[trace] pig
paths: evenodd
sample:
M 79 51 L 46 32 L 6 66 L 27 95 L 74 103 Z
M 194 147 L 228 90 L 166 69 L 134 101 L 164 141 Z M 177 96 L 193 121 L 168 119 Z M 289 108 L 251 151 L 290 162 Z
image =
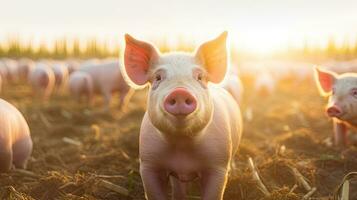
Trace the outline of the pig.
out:
M 228 91 L 233 97 L 238 104 L 240 104 L 242 100 L 243 96 L 244 88 L 242 82 L 238 76 L 239 75 L 235 74 L 231 73 L 232 74 L 227 74 L 227 76 L 223 82 L 222 85 L 222 87 Z
M 35 66 L 35 62 L 30 59 L 22 58 L 24 59 L 20 59 L 18 63 L 18 75 L 21 80 L 26 80 L 29 74 Z
M 0 137 L 0 172 L 5 172 L 11 169 L 13 164 L 17 168 L 25 169 L 29 158 L 31 154 L 32 150 L 32 140 L 31 140 L 29 127 L 26 121 L 23 116 L 14 106 L 2 99 L 0 99 Z
M 68 73 L 70 74 L 76 71 L 80 67 L 80 63 L 78 61 L 74 60 L 68 60 L 66 63 L 66 64 L 68 68 Z
M 173 199 L 185 199 L 187 183 L 199 179 L 201 190 L 202 200 L 222 200 L 232 162 L 240 142 L 242 127 L 240 108 L 231 95 L 218 84 L 224 79 L 228 62 L 228 51 L 226 45 L 227 31 L 218 37 L 202 44 L 193 54 L 189 53 L 177 52 L 162 54 L 150 43 L 135 39 L 129 35 L 125 34 L 124 69 L 128 82 L 136 87 L 149 85 L 149 91 L 147 103 L 147 110 L 144 115 L 140 130 L 139 148 L 140 166 L 140 172 L 147 200 L 168 200 L 168 181 L 171 181 Z
M 93 94 L 94 90 L 93 86 L 93 82 L 92 78 L 88 73 L 80 71 L 75 71 L 70 75 L 69 80 L 69 87 L 71 95 L 79 102 L 80 102 L 82 96 L 85 96 L 87 104 L 92 104 L 93 98 Z
M 30 73 L 28 78 L 29 82 L 32 87 L 33 91 L 37 96 L 41 96 L 41 98 L 45 101 L 47 101 L 52 93 L 54 87 L 55 81 L 55 77 L 54 73 L 49 66 L 43 63 L 38 63 L 35 67 Z
M 55 84 L 54 88 L 57 93 L 63 93 L 67 85 L 69 72 L 68 73 L 68 69 L 64 64 L 60 63 L 57 63 L 53 65 L 52 68 L 55 78 Z
M 273 94 L 273 93 L 275 90 L 276 81 L 275 80 L 269 72 L 260 72 L 256 77 L 254 85 L 256 93 L 261 96 L 265 96 Z
M 3 83 L 4 82 L 7 80 L 8 74 L 8 70 L 4 62 L 0 60 L 0 75 L 2 79 Z
M 112 95 L 115 92 L 119 92 L 120 97 L 119 98 L 119 109 L 124 111 L 125 110 L 130 99 L 133 93 L 133 91 L 129 85 L 125 81 L 120 69 L 120 65 L 118 61 L 114 62 L 109 62 L 97 64 L 87 64 L 79 68 L 78 72 L 79 71 L 87 73 L 91 76 L 93 83 L 94 92 L 102 94 L 104 96 L 105 102 L 106 107 L 109 109 L 111 101 Z
M 357 127 L 357 73 L 346 73 L 339 75 L 331 71 L 322 69 L 318 67 L 315 67 L 315 80 L 319 91 L 322 97 L 329 97 L 328 103 L 326 108 L 326 112 L 327 116 L 333 119 L 334 144 L 337 146 L 346 146 L 348 142 L 347 132 L 348 128 L 353 128 Z
M 7 71 L 6 76 L 7 74 L 6 80 L 13 83 L 13 82 L 17 82 L 19 80 L 18 65 L 16 61 L 11 59 L 3 59 L 3 61 L 5 65 Z

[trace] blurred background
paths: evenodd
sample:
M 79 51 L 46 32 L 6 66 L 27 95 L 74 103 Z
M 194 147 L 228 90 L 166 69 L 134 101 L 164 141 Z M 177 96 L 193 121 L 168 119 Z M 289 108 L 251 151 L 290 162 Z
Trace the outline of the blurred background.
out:
M 59 58 L 70 57 L 96 57 L 117 56 L 122 46 L 123 33 L 130 33 L 140 38 L 152 41 L 159 46 L 162 51 L 173 49 L 185 50 L 191 49 L 198 43 L 215 36 L 224 30 L 228 30 L 230 34 L 231 45 L 234 59 L 253 57 L 257 58 L 278 56 L 288 58 L 318 61 L 329 58 L 344 59 L 353 59 L 357 53 L 357 14 L 355 10 L 357 2 L 352 0 L 332 1 L 315 0 L 317 1 L 295 0 L 290 1 L 276 0 L 253 1 L 231 0 L 219 1 L 205 0 L 191 1 L 187 0 L 175 1 L 158 0 L 148 1 L 127 1 L 119 0 L 87 1 L 83 0 L 73 1 L 68 0 L 56 1 L 39 0 L 29 1 L 14 0 L 2 2 L 2 10 L 0 14 L 0 56 L 17 57 L 25 56 L 33 58 L 48 57 Z
M 312 67 L 317 64 L 339 73 L 357 72 L 357 0 L 259 0 L 194 0 L 152 0 L 148 1 L 128 0 L 103 0 L 99 1 L 77 0 L 63 0 L 59 1 L 41 0 L 22 1 L 18 0 L 0 0 L 0 96 L 20 110 L 29 124 L 34 147 L 27 169 L 0 173 L 0 199 L 44 200 L 61 199 L 85 200 L 104 199 L 143 200 L 144 193 L 140 175 L 138 154 L 140 125 L 145 112 L 148 88 L 132 93 L 121 76 L 118 59 L 123 49 L 123 37 L 126 32 L 139 39 L 151 41 L 163 52 L 174 50 L 193 51 L 198 44 L 215 37 L 225 30 L 229 32 L 231 58 L 231 69 L 222 85 L 234 96 L 240 106 L 243 120 L 243 136 L 238 154 L 233 158 L 236 165 L 230 174 L 224 200 L 300 200 L 315 187 L 311 194 L 313 199 L 331 200 L 336 188 L 348 172 L 357 171 L 357 134 L 350 134 L 351 145 L 342 151 L 332 145 L 332 123 L 325 113 L 326 99 L 321 97 L 315 85 Z M 253 160 L 260 177 L 267 188 L 269 194 L 263 193 L 252 177 L 252 173 L 247 162 L 249 158 Z M 357 181 L 351 182 L 350 199 L 357 199 Z M 300 173 L 311 187 L 308 191 L 300 183 L 295 171 Z M 190 187 L 190 200 L 200 199 L 197 187 Z

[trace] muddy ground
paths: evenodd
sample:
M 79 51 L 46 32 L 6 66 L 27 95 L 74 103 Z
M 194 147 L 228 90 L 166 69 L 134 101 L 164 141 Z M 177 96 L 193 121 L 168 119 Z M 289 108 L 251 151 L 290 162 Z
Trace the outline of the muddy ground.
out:
M 138 156 L 138 138 L 140 123 L 145 110 L 146 90 L 140 91 L 134 95 L 126 113 L 119 112 L 114 101 L 111 112 L 104 112 L 99 96 L 95 106 L 91 108 L 73 101 L 68 95 L 60 96 L 54 96 L 49 103 L 43 104 L 31 95 L 31 89 L 23 83 L 5 87 L 1 97 L 17 106 L 28 121 L 31 130 L 34 143 L 34 151 L 26 172 L 14 171 L 0 175 L 0 199 L 39 199 L 43 200 L 60 199 L 144 199 L 143 189 L 138 170 L 139 165 Z M 328 146 L 325 141 L 332 133 L 331 121 L 323 114 L 325 100 L 319 96 L 314 83 L 310 80 L 298 83 L 286 80 L 280 83 L 275 94 L 270 96 L 257 96 L 251 89 L 251 83 L 250 79 L 244 79 L 246 90 L 245 98 L 242 104 L 242 113 L 244 117 L 244 133 L 239 152 L 235 158 L 236 167 L 230 175 L 224 199 L 245 200 L 266 199 L 300 199 L 308 192 L 300 185 L 290 193 L 291 188 L 298 183 L 292 172 L 291 168 L 296 168 L 304 175 L 311 186 L 317 188 L 316 192 L 312 195 L 313 199 L 331 199 L 335 189 L 345 174 L 351 171 L 357 171 L 357 149 L 353 146 L 343 150 Z M 271 193 L 271 196 L 265 196 L 257 187 L 247 163 L 248 157 L 252 157 L 258 169 L 263 182 Z M 118 193 L 103 186 L 102 179 L 120 186 L 128 190 L 129 196 Z M 357 185 L 351 184 L 351 190 L 350 199 L 357 199 Z M 200 199 L 193 183 L 190 199 Z M 69 138 L 73 143 L 63 141 Z M 280 150 L 285 147 L 285 151 Z

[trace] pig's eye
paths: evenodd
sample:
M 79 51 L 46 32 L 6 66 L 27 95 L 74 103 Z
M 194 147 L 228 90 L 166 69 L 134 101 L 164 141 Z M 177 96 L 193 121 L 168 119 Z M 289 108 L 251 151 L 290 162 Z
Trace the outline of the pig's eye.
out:
M 351 91 L 351 95 L 355 98 L 357 98 L 357 88 L 353 88 Z
M 156 74 L 155 78 L 155 82 L 156 80 L 157 82 L 162 80 L 162 78 L 160 74 Z
M 335 88 L 332 88 L 332 95 L 336 94 L 335 93 Z
M 202 81 L 203 79 L 203 75 L 202 74 L 198 74 L 197 79 L 198 81 Z

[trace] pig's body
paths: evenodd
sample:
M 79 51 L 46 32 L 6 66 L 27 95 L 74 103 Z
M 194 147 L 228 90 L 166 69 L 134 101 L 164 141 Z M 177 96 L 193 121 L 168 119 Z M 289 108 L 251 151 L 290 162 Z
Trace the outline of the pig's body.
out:
M 218 85 L 224 78 L 227 66 L 226 32 L 216 39 L 202 44 L 197 50 L 195 55 L 178 52 L 160 55 L 151 44 L 126 36 L 126 46 L 124 59 L 125 69 L 129 79 L 136 85 L 143 85 L 147 83 L 151 85 L 148 97 L 147 110 L 141 125 L 139 149 L 140 165 L 140 171 L 147 199 L 152 200 L 168 200 L 168 182 L 171 181 L 173 199 L 186 199 L 186 191 L 187 183 L 199 178 L 201 186 L 201 195 L 203 200 L 222 200 L 231 164 L 238 147 L 241 138 L 242 124 L 238 105 L 233 98 L 225 89 Z
M 29 59 L 21 59 L 18 64 L 18 75 L 21 80 L 25 80 L 27 79 L 29 74 L 33 69 L 35 66 L 35 62 Z
M 186 183 L 201 177 L 203 182 L 209 183 L 209 178 L 217 178 L 221 184 L 215 185 L 218 187 L 210 187 L 206 188 L 202 199 L 221 199 L 223 194 L 225 184 L 228 177 L 229 167 L 238 147 L 241 138 L 242 126 L 239 107 L 233 98 L 227 92 L 220 88 L 214 86 L 209 88 L 212 96 L 213 110 L 212 117 L 209 124 L 194 138 L 186 137 L 179 137 L 165 138 L 163 133 L 153 126 L 147 112 L 145 115 L 141 126 L 139 150 L 141 163 L 140 168 L 141 174 L 148 177 L 153 171 L 158 173 L 161 177 L 166 178 L 170 175 L 176 189 L 186 187 Z M 161 197 L 156 199 L 167 199 L 167 196 L 160 196 L 160 194 L 152 194 L 152 196 Z M 181 195 L 177 190 L 176 199 L 180 199 Z M 213 172 L 212 177 L 206 175 Z M 146 188 L 151 187 L 148 182 Z
M 69 71 L 68 73 L 68 68 L 63 64 L 56 64 L 52 66 L 53 74 L 54 72 L 55 82 L 55 88 L 56 92 L 61 93 L 63 93 L 68 81 Z
M 7 73 L 5 74 L 7 75 L 6 80 L 8 80 L 10 82 L 14 82 L 18 81 L 19 77 L 18 65 L 16 61 L 11 59 L 4 59 L 3 61 L 5 65 Z
M 43 99 L 44 100 L 48 100 L 53 90 L 55 82 L 55 77 L 53 71 L 47 65 L 40 63 L 36 65 L 36 67 L 30 72 L 29 77 L 29 82 L 32 87 L 33 91 L 36 95 L 40 95 Z
M 13 163 L 16 168 L 26 168 L 27 161 L 31 155 L 32 149 L 32 141 L 30 135 L 30 131 L 28 125 L 26 121 L 20 112 L 13 106 L 4 100 L 0 99 L 0 172 L 4 172 L 9 170 Z
M 119 62 L 111 62 L 109 63 L 91 64 L 82 66 L 78 71 L 86 72 L 92 77 L 94 92 L 97 93 L 102 94 L 105 100 L 106 105 L 109 107 L 111 102 L 112 94 L 118 91 L 120 96 L 119 105 L 120 108 L 125 108 L 132 94 L 130 86 L 127 84 L 122 75 L 120 69 Z
M 274 79 L 269 72 L 262 72 L 256 77 L 255 84 L 255 89 L 256 93 L 262 96 L 271 95 L 275 91 L 275 87 L 276 83 Z
M 222 85 L 222 87 L 228 91 L 233 97 L 237 103 L 241 103 L 243 96 L 243 94 L 244 90 L 243 85 L 238 75 L 234 74 L 229 74 L 224 81 Z
M 84 96 L 89 104 L 92 102 L 93 94 L 93 83 L 92 78 L 88 73 L 79 71 L 76 71 L 71 74 L 69 78 L 69 87 L 71 95 L 75 97 L 77 101 L 80 101 L 82 96 Z

